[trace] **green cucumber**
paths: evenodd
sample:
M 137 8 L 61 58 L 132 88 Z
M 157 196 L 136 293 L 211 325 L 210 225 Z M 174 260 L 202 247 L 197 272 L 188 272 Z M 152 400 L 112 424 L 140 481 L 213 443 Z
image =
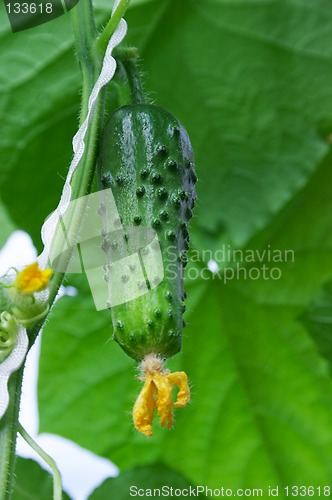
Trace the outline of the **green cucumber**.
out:
M 196 197 L 194 185 L 197 179 L 195 172 L 193 153 L 187 132 L 174 115 L 163 108 L 148 104 L 134 104 L 119 108 L 111 116 L 105 127 L 100 149 L 99 172 L 100 186 L 103 190 L 111 187 L 124 230 L 129 227 L 138 226 L 154 228 L 159 240 L 165 273 L 163 281 L 154 288 L 148 283 L 149 292 L 128 302 L 112 307 L 111 312 L 114 331 L 113 337 L 127 354 L 139 361 L 152 352 L 164 359 L 180 352 L 182 331 L 184 324 L 183 318 L 185 294 L 183 280 L 184 268 L 187 262 L 186 253 L 189 247 L 189 234 L 188 227 Z

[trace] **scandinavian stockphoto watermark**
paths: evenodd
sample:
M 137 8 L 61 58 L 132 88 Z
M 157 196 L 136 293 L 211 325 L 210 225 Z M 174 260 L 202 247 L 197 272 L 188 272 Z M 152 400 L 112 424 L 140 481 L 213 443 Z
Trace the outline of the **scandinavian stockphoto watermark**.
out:
M 158 234 L 153 228 L 141 226 L 124 227 L 111 189 L 106 189 L 80 198 L 70 202 L 65 212 L 58 214 L 58 220 L 50 248 L 48 259 L 52 269 L 61 272 L 86 274 L 97 310 L 101 310 L 131 301 L 140 296 L 148 293 L 162 282 L 165 275 L 170 279 L 177 279 L 181 271 L 187 280 L 202 280 L 219 279 L 225 284 L 233 280 L 279 280 L 282 275 L 282 265 L 293 265 L 295 260 L 295 251 L 290 249 L 275 249 L 269 244 L 263 249 L 235 249 L 226 244 L 214 251 L 206 249 L 201 251 L 191 250 L 187 258 L 174 243 L 164 248 L 162 253 Z M 185 265 L 188 258 L 191 265 Z
M 213 251 L 209 249 L 197 250 L 191 250 L 189 254 L 189 260 L 193 265 L 188 267 L 185 276 L 187 280 L 214 280 L 219 279 L 225 284 L 234 280 L 250 280 L 255 281 L 261 279 L 266 281 L 271 280 L 276 281 L 282 277 L 282 265 L 286 264 L 289 266 L 293 265 L 295 261 L 295 251 L 292 249 L 281 249 L 273 248 L 269 243 L 264 249 L 236 249 L 229 245 L 223 245 L 218 249 Z M 168 259 L 165 271 L 169 277 L 177 273 L 178 252 L 175 246 L 168 247 Z

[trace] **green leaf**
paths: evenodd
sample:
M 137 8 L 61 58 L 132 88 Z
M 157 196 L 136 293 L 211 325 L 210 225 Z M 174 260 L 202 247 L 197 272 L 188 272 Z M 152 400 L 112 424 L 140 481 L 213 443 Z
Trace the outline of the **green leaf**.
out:
M 166 455 L 169 463 L 176 460 L 180 470 L 211 486 L 217 486 L 220 475 L 225 479 L 225 486 L 252 488 L 259 485 L 265 489 L 270 485 L 305 484 L 327 484 L 331 468 L 329 457 L 332 446 L 330 430 L 332 424 L 331 405 L 331 382 L 325 367 L 307 338 L 306 331 L 296 323 L 296 311 L 287 304 L 265 304 L 247 294 L 245 284 L 239 283 L 221 288 L 217 284 L 211 286 L 195 315 L 190 318 L 193 326 L 184 349 L 183 367 L 190 376 L 194 391 L 192 404 L 186 414 L 179 417 L 170 443 L 168 439 Z M 175 442 L 182 442 L 178 448 Z
M 78 281 L 79 296 L 60 298 L 44 330 L 39 386 L 41 430 L 60 434 L 114 461 L 122 470 L 160 461 L 196 484 L 218 487 L 242 488 L 278 486 L 297 484 L 328 485 L 332 474 L 332 389 L 325 345 L 323 355 L 300 318 L 324 285 L 332 279 L 332 165 L 331 146 L 332 116 L 332 9 L 328 0 L 264 0 L 256 1 L 196 0 L 135 1 L 127 16 L 129 27 L 127 42 L 138 46 L 143 57 L 146 87 L 154 101 L 171 109 L 188 129 L 195 149 L 198 175 L 198 202 L 192 229 L 194 248 L 200 249 L 199 261 L 188 267 L 186 288 L 190 291 L 182 354 L 168 363 L 171 369 L 185 369 L 192 383 L 192 404 L 177 411 L 174 430 L 160 429 L 156 418 L 153 439 L 138 435 L 133 428 L 130 412 L 141 386 L 134 363 L 111 341 L 112 329 L 108 311 L 97 313 L 85 285 Z M 14 222 L 38 239 L 40 224 L 56 204 L 71 153 L 71 137 L 75 131 L 78 108 L 79 73 L 72 53 L 68 15 L 49 24 L 14 36 L 1 25 L 0 85 L 3 92 L 0 110 L 3 131 L 0 138 L 1 171 L 0 192 Z M 247 253 L 218 260 L 215 250 L 235 248 Z M 108 17 L 110 6 L 103 0 L 97 7 L 100 20 Z M 217 261 L 220 271 L 213 276 L 205 265 L 210 258 Z M 314 318 L 316 331 L 322 328 L 322 319 Z M 273 251 L 280 252 L 281 260 L 273 260 Z M 199 272 L 197 279 L 190 276 L 191 268 Z
M 50 474 L 40 467 L 37 463 L 32 460 L 24 459 L 18 456 L 16 464 L 16 478 L 14 490 L 12 496 L 13 500 L 33 500 L 38 498 L 38 500 L 50 500 L 53 496 L 53 480 Z M 63 491 L 63 500 L 70 500 L 70 497 Z
M 148 466 L 135 468 L 121 473 L 118 477 L 108 479 L 90 495 L 89 500 L 102 500 L 106 498 L 115 498 L 118 500 L 127 500 L 129 496 L 138 496 L 145 499 L 160 496 L 159 491 L 164 493 L 164 496 L 182 496 L 188 496 L 188 493 L 192 491 L 196 493 L 196 487 L 182 476 L 170 468 L 161 463 Z M 202 493 L 197 493 L 195 497 L 206 498 Z
M 198 175 L 201 181 L 198 185 L 199 201 L 196 211 L 195 237 L 194 242 L 199 248 L 205 248 L 207 231 L 220 236 L 224 242 L 242 246 L 259 230 L 268 224 L 274 216 L 307 182 L 330 147 L 326 138 L 332 131 L 332 90 L 330 85 L 332 69 L 328 62 L 332 52 L 332 11 L 328 2 L 284 1 L 263 0 L 258 2 L 214 0 L 201 1 L 163 2 L 163 11 L 157 2 L 149 2 L 130 11 L 128 17 L 129 26 L 135 27 L 129 34 L 129 41 L 138 45 L 142 53 L 148 88 L 157 102 L 173 110 L 187 127 L 194 146 Z
M 176 421 L 173 431 L 160 430 L 156 421 L 153 438 L 149 440 L 133 432 L 129 413 L 139 389 L 131 364 L 113 343 L 105 344 L 105 339 L 111 336 L 110 320 L 106 315 L 93 312 L 92 300 L 82 293 L 78 297 L 61 299 L 54 310 L 54 319 L 45 327 L 41 365 L 40 396 L 42 430 L 61 434 L 109 458 L 123 469 L 160 459 L 194 482 L 217 488 L 222 475 L 226 488 L 253 488 L 259 486 L 266 490 L 271 485 L 309 484 L 317 486 L 328 483 L 332 468 L 330 458 L 332 451 L 332 387 L 328 369 L 299 318 L 317 291 L 332 274 L 331 260 L 332 246 L 331 233 L 327 232 L 332 211 L 332 178 L 331 155 L 320 166 L 308 185 L 267 228 L 258 235 L 250 248 L 243 249 L 243 258 L 238 268 L 231 262 L 238 273 L 227 281 L 227 271 L 207 278 L 209 270 L 203 268 L 201 279 L 187 281 L 190 301 L 186 318 L 189 324 L 184 333 L 183 356 L 169 363 L 170 368 L 183 368 L 190 377 L 192 388 L 192 403 L 186 408 L 176 410 Z M 255 262 L 245 262 L 248 250 L 257 252 Z M 278 269 L 278 280 L 271 277 L 271 269 Z M 49 393 L 54 396 L 54 405 L 50 408 Z M 90 359 L 84 362 L 88 350 Z

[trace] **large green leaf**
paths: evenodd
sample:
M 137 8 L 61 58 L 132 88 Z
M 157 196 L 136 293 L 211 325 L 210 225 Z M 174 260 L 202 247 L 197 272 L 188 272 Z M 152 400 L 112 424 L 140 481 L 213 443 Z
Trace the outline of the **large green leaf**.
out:
M 114 461 L 121 469 L 162 461 L 193 482 L 219 488 L 221 479 L 230 488 L 294 484 L 328 485 L 332 472 L 332 393 L 328 365 L 302 321 L 303 312 L 332 277 L 332 163 L 329 138 L 332 130 L 332 6 L 328 0 L 263 0 L 257 1 L 195 0 L 137 0 L 128 12 L 128 42 L 138 46 L 143 57 L 147 91 L 156 102 L 170 108 L 188 128 L 195 150 L 199 177 L 198 202 L 192 229 L 194 246 L 201 250 L 201 261 L 193 266 L 204 274 L 200 279 L 186 279 L 190 296 L 183 350 L 168 366 L 184 368 L 192 381 L 192 405 L 177 412 L 173 431 L 160 430 L 156 423 L 153 438 L 149 440 L 134 432 L 130 411 L 140 386 L 133 363 L 109 340 L 112 334 L 108 312 L 97 314 L 84 284 L 78 284 L 80 292 L 76 298 L 64 297 L 58 302 L 44 332 L 39 387 L 42 430 L 61 434 Z M 29 230 L 37 241 L 41 222 L 55 206 L 71 153 L 70 140 L 75 130 L 78 110 L 79 74 L 73 55 L 68 15 L 47 25 L 13 35 L 1 20 L 0 84 L 3 97 L 0 106 L 2 122 L 0 141 L 1 170 L 0 193 L 15 223 Z M 295 257 L 274 262 L 267 253 L 256 254 L 255 262 L 238 262 L 243 269 L 225 284 L 225 278 L 239 269 L 231 253 L 218 266 L 233 269 L 212 275 L 205 267 L 204 249 L 217 261 L 213 250 L 235 246 L 244 251 L 291 250 Z M 98 17 L 105 20 L 110 7 L 105 0 L 97 4 Z M 278 279 L 262 276 L 262 266 L 282 272 Z
M 332 387 L 328 368 L 300 320 L 301 314 L 323 283 L 332 276 L 332 233 L 327 231 L 332 211 L 332 172 L 330 155 L 307 185 L 271 225 L 257 236 L 251 247 L 243 250 L 261 252 L 255 262 L 242 264 L 232 280 L 225 282 L 225 274 L 210 275 L 210 280 L 187 280 L 194 300 L 187 316 L 190 325 L 185 331 L 183 356 L 170 366 L 176 367 L 180 364 L 190 376 L 193 394 L 191 406 L 177 412 L 174 431 L 165 431 L 155 428 L 155 435 L 150 441 L 133 432 L 129 413 L 139 383 L 132 384 L 134 373 L 128 361 L 116 345 L 103 343 L 112 334 L 108 315 L 93 312 L 92 300 L 84 295 L 84 288 L 76 299 L 62 298 L 55 308 L 53 319 L 45 328 L 41 365 L 40 396 L 42 429 L 62 434 L 113 460 L 122 468 L 157 460 L 163 460 L 193 481 L 217 488 L 222 475 L 226 487 L 233 488 L 297 484 L 327 485 L 332 469 Z M 268 246 L 279 255 L 276 263 L 266 250 Z M 89 339 L 79 339 L 82 327 Z M 89 362 L 84 363 L 85 351 L 89 352 Z M 89 313 L 89 329 L 83 326 Z M 274 268 L 278 270 L 278 279 L 271 273 Z M 209 272 L 205 268 L 202 276 L 207 277 Z M 96 428 L 101 436 L 96 440 Z M 89 429 L 89 422 L 94 422 L 93 428 Z M 295 253 L 285 254 L 290 248 Z M 50 392 L 54 400 L 49 403 Z
M 200 2 L 186 0 L 181 2 L 173 1 L 163 3 L 164 11 L 156 20 L 152 15 L 153 1 L 128 13 L 129 25 L 135 26 L 128 38 L 135 44 L 139 30 L 141 48 L 147 74 L 147 84 L 158 102 L 172 109 L 187 126 L 194 145 L 197 166 L 200 179 L 196 225 L 204 232 L 212 231 L 220 235 L 223 242 L 241 245 L 266 224 L 305 184 L 329 148 L 326 137 L 332 130 L 332 94 L 329 82 L 332 76 L 331 56 L 332 52 L 332 18 L 331 5 L 325 1 L 321 2 L 265 0 L 257 2 L 213 0 Z M 205 240 L 195 231 L 195 244 L 204 248 Z M 152 21 L 146 30 L 147 19 Z

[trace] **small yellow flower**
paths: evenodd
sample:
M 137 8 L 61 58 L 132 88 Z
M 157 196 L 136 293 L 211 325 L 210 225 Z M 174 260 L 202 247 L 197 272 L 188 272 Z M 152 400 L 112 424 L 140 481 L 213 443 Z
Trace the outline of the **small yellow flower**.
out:
M 133 410 L 133 419 L 136 429 L 147 436 L 152 436 L 152 424 L 155 407 L 159 416 L 161 426 L 169 428 L 173 426 L 173 407 L 184 407 L 190 400 L 190 392 L 188 384 L 188 378 L 185 372 L 179 372 L 171 373 L 167 370 L 163 370 L 163 363 L 155 354 L 149 354 L 144 359 L 141 366 L 144 377 L 140 379 L 144 381 L 144 385 L 135 403 Z M 172 402 L 172 390 L 176 385 L 179 389 L 176 402 Z
M 37 262 L 26 267 L 21 271 L 17 273 L 16 279 L 14 285 L 17 291 L 23 294 L 31 295 L 35 292 L 38 292 L 46 288 L 53 273 L 51 269 L 40 270 Z

